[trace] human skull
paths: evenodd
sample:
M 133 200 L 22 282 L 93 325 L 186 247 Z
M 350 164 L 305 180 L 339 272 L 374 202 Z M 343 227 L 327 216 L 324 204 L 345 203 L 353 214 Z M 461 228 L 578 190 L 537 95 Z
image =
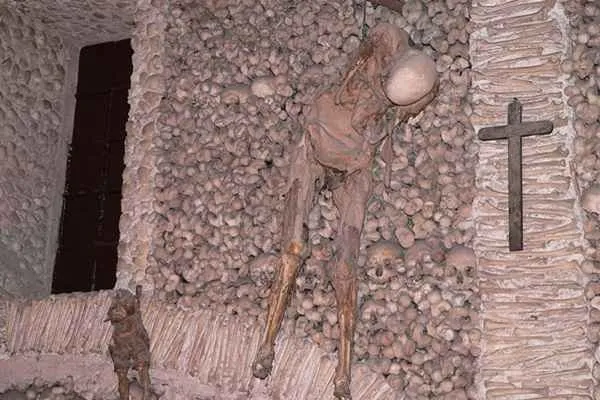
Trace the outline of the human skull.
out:
M 600 186 L 595 185 L 588 188 L 584 193 L 582 197 L 582 206 L 586 211 L 596 213 L 600 213 Z
M 409 46 L 409 34 L 397 26 L 387 23 L 381 23 L 374 27 L 369 34 L 368 38 L 361 47 L 361 59 L 372 57 L 386 73 L 387 77 L 383 83 L 383 87 L 385 94 L 391 102 L 399 106 L 408 106 L 418 101 L 433 90 L 438 79 L 435 62 L 427 55 Z
M 254 283 L 260 287 L 268 286 L 271 281 L 273 280 L 279 259 L 274 254 L 263 253 L 252 260 L 249 265 L 249 272 L 250 278 Z
M 367 248 L 367 274 L 375 283 L 386 283 L 395 273 L 397 261 L 402 258 L 402 248 L 396 241 L 380 241 Z
M 423 53 L 414 49 L 410 49 L 400 54 L 392 64 L 389 75 L 384 85 L 384 90 L 386 95 L 391 102 L 400 106 L 408 106 L 418 101 L 433 90 L 438 78 L 435 63 L 430 57 Z
M 472 282 L 476 275 L 476 257 L 473 249 L 462 245 L 458 245 L 451 248 L 446 257 L 446 275 L 455 278 L 457 283 L 460 285 L 468 285 Z

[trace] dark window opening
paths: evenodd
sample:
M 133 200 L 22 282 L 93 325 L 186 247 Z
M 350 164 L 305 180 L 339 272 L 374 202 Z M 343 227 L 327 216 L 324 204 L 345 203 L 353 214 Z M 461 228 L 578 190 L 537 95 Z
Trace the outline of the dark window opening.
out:
M 116 280 L 117 253 L 122 180 L 125 131 L 129 111 L 128 98 L 132 68 L 130 39 L 84 47 L 80 53 L 75 115 L 72 140 L 69 154 L 58 245 L 52 284 L 52 293 L 65 293 L 77 291 L 89 291 L 113 288 Z

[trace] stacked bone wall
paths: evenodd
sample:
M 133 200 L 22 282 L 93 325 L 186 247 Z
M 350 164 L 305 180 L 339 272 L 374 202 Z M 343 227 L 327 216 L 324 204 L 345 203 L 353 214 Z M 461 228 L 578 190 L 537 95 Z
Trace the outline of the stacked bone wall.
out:
M 61 130 L 65 81 L 66 52 L 62 42 L 58 37 L 46 33 L 39 24 L 5 7 L 0 7 L 0 54 L 3 54 L 0 77 L 0 227 L 0 294 L 38 296 L 50 293 L 53 259 L 48 248 L 57 233 L 56 214 L 60 212 L 60 197 L 62 176 L 66 157 L 66 140 Z
M 589 245 L 592 220 L 586 222 L 582 216 L 581 189 L 589 186 L 596 177 L 593 152 L 598 109 L 589 101 L 597 91 L 594 68 L 597 64 L 597 32 L 597 2 L 575 1 L 555 2 L 486 0 L 473 2 L 471 12 L 474 29 L 471 38 L 473 77 L 473 122 L 476 127 L 506 125 L 507 106 L 516 96 L 523 105 L 523 122 L 551 120 L 555 126 L 551 134 L 522 138 L 523 231 L 523 251 L 508 251 L 507 144 L 505 140 L 481 142 L 477 171 L 478 195 L 474 204 L 477 232 L 474 246 L 478 259 L 484 338 L 482 342 L 481 375 L 483 397 L 489 400 L 512 398 L 544 399 L 551 398 L 595 398 L 593 374 L 598 377 L 598 365 L 593 369 L 591 340 L 597 343 L 597 322 L 587 326 L 597 315 L 593 308 L 598 287 L 588 282 L 595 267 L 591 260 L 585 260 L 584 254 L 593 255 L 595 250 Z
M 141 304 L 143 322 L 150 339 L 152 389 L 165 400 L 214 399 L 246 399 L 261 400 L 285 398 L 291 400 L 318 400 L 332 398 L 335 360 L 315 345 L 301 339 L 287 338 L 276 343 L 276 361 L 280 367 L 274 369 L 268 384 L 253 377 L 251 370 L 252 359 L 257 350 L 261 336 L 260 328 L 250 316 L 236 316 L 211 310 L 182 311 L 159 300 L 143 296 Z M 75 293 L 56 295 L 40 300 L 0 300 L 0 318 L 5 316 L 7 324 L 0 325 L 0 381 L 0 399 L 20 398 L 33 392 L 43 392 L 39 399 L 69 399 L 73 390 L 81 394 L 87 399 L 115 399 L 117 381 L 112 361 L 107 351 L 111 338 L 112 326 L 104 321 L 113 293 L 108 291 L 88 293 Z M 383 377 L 370 371 L 366 365 L 356 365 L 353 369 L 353 398 L 357 400 L 392 400 L 396 393 L 385 382 Z M 131 398 L 140 398 L 134 383 Z
M 159 129 L 153 142 L 157 150 L 153 213 L 152 250 L 143 283 L 154 287 L 160 298 L 188 309 L 206 308 L 228 313 L 250 315 L 263 321 L 280 242 L 284 187 L 286 182 L 292 144 L 300 138 L 303 112 L 321 88 L 339 79 L 353 51 L 358 48 L 363 16 L 361 5 L 346 1 L 298 3 L 281 1 L 203 2 L 189 0 L 170 3 L 165 42 L 166 95 L 160 110 Z M 391 21 L 409 32 L 414 41 L 436 60 L 441 79 L 439 96 L 422 114 L 394 131 L 392 185 L 386 190 L 382 183 L 383 165 L 379 157 L 373 167 L 375 190 L 369 205 L 361 244 L 359 305 L 355 358 L 387 378 L 389 385 L 413 398 L 475 398 L 474 378 L 480 333 L 477 321 L 479 302 L 474 255 L 470 248 L 473 232 L 471 219 L 476 153 L 469 117 L 468 5 L 464 2 L 407 2 L 400 13 L 367 4 L 366 23 L 371 27 L 378 21 Z M 336 348 L 338 336 L 334 295 L 325 270 L 338 219 L 328 190 L 320 194 L 307 222 L 312 252 L 298 278 L 295 293 L 283 324 L 286 333 L 309 338 L 331 353 Z
M 600 225 L 600 155 L 597 144 L 600 131 L 600 3 L 593 1 L 564 1 L 563 3 L 569 22 L 569 33 L 570 49 L 569 56 L 562 63 L 562 71 L 569 76 L 568 84 L 564 92 L 572 113 L 572 126 L 575 132 L 573 166 L 577 177 L 579 193 L 584 214 L 583 221 L 584 236 L 587 241 L 585 249 L 585 260 L 582 264 L 583 270 L 591 277 L 585 291 L 585 295 L 590 304 L 588 320 L 588 337 L 593 346 L 594 354 L 592 373 L 594 380 L 594 396 L 597 397 L 600 392 L 600 355 L 597 349 L 600 343 L 600 237 L 598 229 Z

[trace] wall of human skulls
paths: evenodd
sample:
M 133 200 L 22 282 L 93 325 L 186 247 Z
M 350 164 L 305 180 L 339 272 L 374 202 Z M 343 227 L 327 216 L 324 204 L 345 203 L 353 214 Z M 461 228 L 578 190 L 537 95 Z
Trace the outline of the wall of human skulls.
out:
M 145 267 L 144 248 L 152 248 L 148 269 L 138 271 L 134 279 L 155 288 L 159 296 L 184 308 L 205 308 L 264 319 L 279 243 L 283 189 L 292 144 L 301 135 L 302 111 L 322 86 L 337 80 L 359 40 L 362 18 L 361 5 L 348 1 L 312 2 L 308 5 L 289 2 L 228 2 L 172 1 L 168 9 L 162 2 L 140 0 L 134 37 L 134 71 L 128 143 L 128 167 L 126 179 L 123 228 L 141 225 L 153 235 L 151 246 L 123 229 L 120 274 L 129 268 L 128 261 Z M 442 84 L 438 99 L 419 117 L 394 132 L 393 188 L 385 190 L 381 184 L 382 160 L 372 169 L 378 186 L 369 207 L 361 249 L 359 324 L 355 357 L 386 377 L 391 386 L 404 389 L 409 398 L 477 398 L 473 384 L 480 332 L 476 321 L 479 302 L 471 243 L 473 229 L 470 216 L 476 148 L 468 118 L 470 114 L 467 4 L 459 1 L 433 1 L 424 6 L 408 0 L 401 14 L 369 5 L 366 22 L 391 21 L 406 29 L 436 60 Z M 0 50 L 14 56 L 0 70 L 0 109 L 0 145 L 0 213 L 0 266 L 12 265 L 18 268 L 0 268 L 0 287 L 9 292 L 47 291 L 46 282 L 35 282 L 46 256 L 47 219 L 52 219 L 51 170 L 54 150 L 67 142 L 60 136 L 61 92 L 64 87 L 67 56 L 63 43 L 30 21 L 0 7 Z M 594 277 L 598 276 L 598 153 L 595 142 L 599 126 L 599 10 L 594 1 L 563 1 L 571 24 L 572 57 L 563 64 L 563 70 L 571 75 L 571 86 L 564 92 L 574 113 L 576 171 L 586 216 L 587 261 L 582 267 Z M 318 199 L 309 222 L 312 253 L 300 275 L 284 329 L 298 337 L 310 338 L 328 352 L 335 351 L 337 332 L 333 292 L 325 271 L 337 217 L 327 190 Z M 591 304 L 589 338 L 596 346 L 600 340 L 599 285 L 595 277 L 585 292 Z M 151 190 L 154 203 L 128 201 Z M 594 378 L 600 378 L 600 364 L 595 363 Z M 168 92 L 161 103 L 164 82 Z
M 264 318 L 279 245 L 283 190 L 286 182 L 291 146 L 302 134 L 303 112 L 320 89 L 338 79 L 360 40 L 363 15 L 361 4 L 341 0 L 304 3 L 280 1 L 206 2 L 173 0 L 167 16 L 165 65 L 166 93 L 160 107 L 158 132 L 154 140 L 157 170 L 154 185 L 154 225 L 150 261 L 142 283 L 153 286 L 159 297 L 185 308 L 207 308 Z M 471 215 L 477 147 L 469 120 L 468 2 L 434 1 L 425 6 L 418 1 L 407 1 L 400 14 L 367 4 L 365 24 L 372 26 L 378 21 L 389 21 L 407 30 L 418 45 L 435 59 L 441 79 L 439 96 L 422 114 L 394 131 L 392 185 L 388 190 L 382 185 L 383 162 L 378 158 L 373 167 L 376 188 L 369 204 L 361 246 L 359 304 L 355 357 L 383 375 L 394 388 L 403 389 L 412 398 L 442 397 L 475 399 L 474 375 L 480 332 L 476 323 L 479 304 L 474 256 L 470 246 L 473 234 Z M 325 270 L 338 217 L 327 189 L 320 194 L 308 220 L 311 254 L 296 282 L 296 291 L 283 327 L 288 333 L 311 339 L 328 351 L 335 351 L 338 335 L 334 295 Z
M 588 333 L 588 337 L 595 349 L 592 374 L 596 384 L 594 390 L 596 396 L 600 389 L 600 356 L 598 352 L 600 341 L 600 239 L 598 228 L 600 224 L 600 154 L 598 150 L 598 139 L 600 132 L 600 5 L 594 1 L 576 1 L 568 0 L 563 3 L 569 19 L 571 48 L 570 57 L 563 62 L 562 67 L 563 71 L 570 75 L 569 84 L 565 90 L 565 95 L 573 113 L 572 125 L 575 131 L 573 167 L 576 173 L 584 215 L 583 220 L 584 236 L 589 246 L 585 249 L 585 260 L 582 264 L 582 268 L 590 277 L 585 293 L 590 305 Z
M 64 182 L 67 138 L 62 129 L 64 96 L 67 65 L 70 61 L 69 52 L 60 38 L 46 32 L 40 24 L 5 7 L 0 7 L 0 51 L 2 55 L 0 76 L 0 217 L 0 294 L 36 296 L 49 294 L 52 274 L 53 252 L 58 230 L 57 221 L 60 211 L 60 196 Z

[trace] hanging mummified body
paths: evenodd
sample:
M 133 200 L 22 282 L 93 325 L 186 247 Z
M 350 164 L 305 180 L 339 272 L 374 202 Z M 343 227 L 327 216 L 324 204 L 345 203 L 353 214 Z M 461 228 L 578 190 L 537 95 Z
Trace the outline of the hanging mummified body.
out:
M 310 253 L 307 241 L 306 222 L 317 193 L 325 181 L 332 191 L 334 202 L 339 212 L 339 223 L 333 246 L 333 256 L 328 270 L 335 291 L 340 331 L 339 358 L 334 380 L 334 395 L 339 399 L 350 399 L 351 362 L 357 307 L 357 279 L 355 271 L 367 202 L 371 195 L 372 185 L 371 169 L 377 148 L 383 143 L 382 154 L 386 164 L 385 183 L 390 185 L 391 133 L 394 126 L 419 113 L 434 97 L 437 91 L 438 79 L 434 61 L 426 55 L 410 47 L 408 34 L 394 25 L 383 23 L 374 27 L 362 44 L 340 83 L 327 89 L 317 97 L 306 117 L 305 134 L 294 149 L 285 204 L 280 261 L 275 279 L 272 285 L 265 331 L 253 367 L 254 376 L 263 379 L 271 372 L 274 355 L 274 345 L 298 270 Z

